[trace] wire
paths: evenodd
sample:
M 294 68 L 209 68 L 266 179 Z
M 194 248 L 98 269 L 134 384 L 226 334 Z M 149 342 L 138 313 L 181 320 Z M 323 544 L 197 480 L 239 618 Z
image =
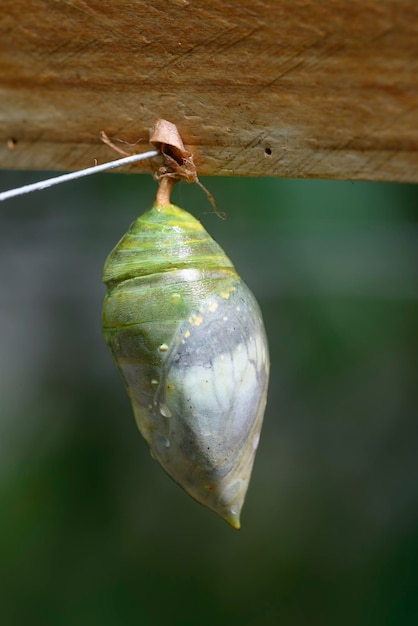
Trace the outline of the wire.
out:
M 102 164 L 67 174 L 55 177 L 42 181 L 2 192 L 0 192 L 0 202 L 10 198 L 41 190 L 63 183 L 83 177 L 119 167 L 158 156 L 159 152 L 155 150 L 126 157 Z

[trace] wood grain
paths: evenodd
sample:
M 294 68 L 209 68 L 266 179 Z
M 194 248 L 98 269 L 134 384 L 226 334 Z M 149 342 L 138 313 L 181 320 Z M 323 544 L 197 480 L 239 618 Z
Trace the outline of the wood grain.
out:
M 117 157 L 99 139 L 100 130 L 134 144 L 140 137 L 145 141 L 131 151 L 147 149 L 148 130 L 159 116 L 177 124 L 187 146 L 193 151 L 199 174 L 360 179 L 418 182 L 418 3 L 414 0 L 309 1 L 255 0 L 168 1 L 68 0 L 0 0 L 0 168 L 74 170 Z M 149 163 L 133 166 L 131 171 L 149 171 Z

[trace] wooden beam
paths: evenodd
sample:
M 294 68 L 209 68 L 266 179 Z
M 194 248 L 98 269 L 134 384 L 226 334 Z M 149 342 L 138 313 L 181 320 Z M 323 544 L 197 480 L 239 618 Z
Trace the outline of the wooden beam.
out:
M 99 141 L 100 131 L 132 143 L 143 137 L 144 145 L 133 150 L 147 149 L 148 131 L 157 117 L 174 121 L 195 158 L 199 174 L 360 179 L 418 182 L 418 4 L 416 0 L 312 0 L 128 0 L 0 0 L 0 168 L 73 170 L 117 157 Z M 148 164 L 132 166 L 132 171 L 150 170 Z

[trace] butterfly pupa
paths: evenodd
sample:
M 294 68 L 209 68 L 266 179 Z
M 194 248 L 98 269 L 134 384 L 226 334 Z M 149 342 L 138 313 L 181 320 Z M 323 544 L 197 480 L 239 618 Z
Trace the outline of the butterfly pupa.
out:
M 234 528 L 240 528 L 240 515 L 249 483 L 265 410 L 269 373 L 269 353 L 262 315 L 254 296 L 239 276 L 230 260 L 197 219 L 169 201 L 169 194 L 159 194 L 153 206 L 137 219 L 111 253 L 105 264 L 103 278 L 107 287 L 102 316 L 103 333 L 124 382 L 140 432 L 148 444 L 152 455 L 172 479 L 196 500 L 221 516 Z

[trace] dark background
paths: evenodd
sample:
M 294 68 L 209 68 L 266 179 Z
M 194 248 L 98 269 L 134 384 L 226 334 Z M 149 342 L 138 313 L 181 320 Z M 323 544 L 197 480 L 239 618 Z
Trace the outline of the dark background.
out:
M 100 276 L 106 256 L 134 219 L 151 204 L 157 187 L 151 176 L 111 174 L 78 181 L 0 204 L 0 616 L 3 625 L 115 626 L 180 625 L 304 626 L 415 625 L 418 621 L 418 430 L 416 410 L 417 230 L 418 185 L 260 179 L 202 179 L 229 219 L 219 220 L 198 186 L 179 185 L 172 200 L 198 217 L 226 251 L 258 299 L 263 310 L 271 351 L 271 385 L 263 432 L 239 533 L 195 502 L 173 483 L 152 459 L 137 429 L 120 379 L 101 336 L 100 317 L 104 290 Z M 1 172 L 0 186 L 3 190 L 48 177 L 46 173 Z

